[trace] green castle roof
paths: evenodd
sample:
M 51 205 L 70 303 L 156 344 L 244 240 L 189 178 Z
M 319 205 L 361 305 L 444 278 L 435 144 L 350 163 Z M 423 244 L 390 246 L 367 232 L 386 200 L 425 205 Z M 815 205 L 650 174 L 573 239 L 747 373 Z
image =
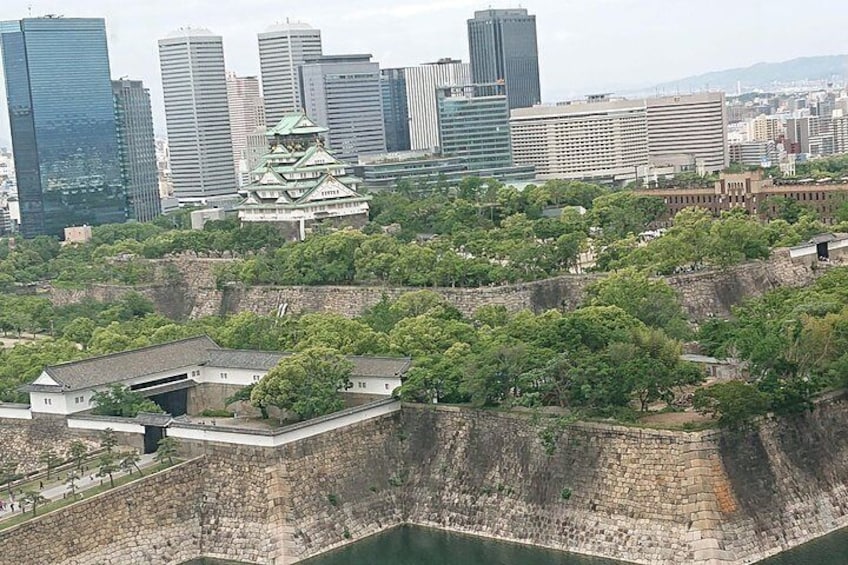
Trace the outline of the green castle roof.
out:
M 326 133 L 328 128 L 318 125 L 309 118 L 302 112 L 285 115 L 274 127 L 267 130 L 267 135 L 272 136 L 313 135 Z

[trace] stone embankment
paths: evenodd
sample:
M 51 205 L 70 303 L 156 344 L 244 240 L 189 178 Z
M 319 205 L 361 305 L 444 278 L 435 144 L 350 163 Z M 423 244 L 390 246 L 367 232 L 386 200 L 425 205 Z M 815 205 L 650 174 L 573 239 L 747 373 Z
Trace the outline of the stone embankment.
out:
M 78 302 L 86 298 L 107 302 L 134 290 L 150 298 L 161 313 L 179 319 L 244 312 L 273 315 L 282 309 L 289 313 L 330 312 L 350 317 L 359 315 L 385 297 L 392 299 L 421 288 L 376 286 L 236 286 L 217 288 L 215 269 L 231 260 L 181 257 L 156 261 L 157 283 L 135 287 L 93 284 L 83 289 L 52 288 L 51 295 L 53 302 L 58 305 Z M 720 270 L 709 270 L 665 278 L 679 296 L 683 307 L 691 319 L 701 320 L 711 316 L 729 316 L 731 308 L 747 297 L 760 295 L 775 288 L 803 286 L 813 281 L 822 271 L 811 267 L 809 261 L 790 259 L 788 249 L 776 250 L 769 260 L 752 262 Z M 550 309 L 573 310 L 585 300 L 586 287 L 603 275 L 568 275 L 527 283 L 476 288 L 431 288 L 468 316 L 484 305 L 501 305 L 511 311 L 528 310 L 540 312 Z
M 63 419 L 55 419 L 47 418 L 32 420 L 10 420 L 0 419 L 0 460 L 4 461 L 11 460 L 17 464 L 17 474 L 28 474 L 45 466 L 39 461 L 40 455 L 49 449 L 62 460 L 66 459 L 70 445 L 75 439 L 80 439 L 92 450 L 98 448 L 98 443 L 90 439 L 80 438 L 70 432 Z
M 204 466 L 202 459 L 178 465 L 147 478 L 83 500 L 72 507 L 46 514 L 0 532 L 0 564 L 7 565 L 108 565 L 180 563 L 200 556 L 202 534 L 200 520 L 203 502 L 201 474 Z
M 848 395 L 840 394 L 821 402 L 814 412 L 789 419 L 767 421 L 756 430 L 743 433 L 656 431 L 598 424 L 576 424 L 555 433 L 551 451 L 539 442 L 541 423 L 526 415 L 435 406 L 405 406 L 402 411 L 284 445 L 277 449 L 197 442 L 182 445 L 188 455 L 205 455 L 201 459 L 0 533 L 0 562 L 21 565 L 61 564 L 174 563 L 203 556 L 267 565 L 288 565 L 405 522 L 652 565 L 741 565 L 753 562 L 848 525 Z

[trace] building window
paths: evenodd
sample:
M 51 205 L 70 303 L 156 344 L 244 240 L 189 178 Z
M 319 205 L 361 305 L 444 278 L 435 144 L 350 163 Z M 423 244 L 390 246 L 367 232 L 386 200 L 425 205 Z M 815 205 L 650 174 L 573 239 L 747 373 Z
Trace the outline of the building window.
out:
M 253 375 L 253 380 L 254 382 L 258 382 L 261 378 L 260 375 Z
M 44 404 L 47 405 L 52 405 L 52 399 L 48 398 L 45 398 L 44 400 Z
M 228 376 L 228 374 L 224 372 L 222 372 L 221 371 L 220 376 L 222 380 L 226 380 Z
M 391 386 L 387 383 L 385 383 L 385 390 L 389 390 L 389 386 Z

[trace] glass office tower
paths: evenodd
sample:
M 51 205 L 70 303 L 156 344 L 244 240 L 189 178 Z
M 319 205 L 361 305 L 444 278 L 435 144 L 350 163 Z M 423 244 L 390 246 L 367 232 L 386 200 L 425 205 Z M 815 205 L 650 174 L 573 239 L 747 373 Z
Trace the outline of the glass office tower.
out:
M 440 145 L 443 156 L 465 157 L 471 168 L 480 169 L 507 167 L 512 166 L 512 158 L 509 125 L 510 113 L 505 88 L 502 83 L 439 87 L 436 92 L 439 126 Z
M 104 19 L 45 17 L 0 22 L 0 38 L 21 213 L 21 231 L 25 238 L 43 234 L 60 236 L 66 226 L 123 222 L 127 219 L 127 200 L 122 180 Z
M 478 84 L 504 81 L 510 109 L 530 107 L 541 102 L 537 39 L 535 15 L 530 15 L 526 9 L 489 9 L 475 12 L 474 19 L 468 20 L 468 35 L 471 69 L 473 82 Z

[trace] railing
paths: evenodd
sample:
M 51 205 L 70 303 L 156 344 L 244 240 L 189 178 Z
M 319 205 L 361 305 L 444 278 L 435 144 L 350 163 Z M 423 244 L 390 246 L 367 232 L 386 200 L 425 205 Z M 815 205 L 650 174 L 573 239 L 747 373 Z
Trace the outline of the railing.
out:
M 216 426 L 193 423 L 176 419 L 168 426 L 167 435 L 180 440 L 213 442 L 266 447 L 278 447 L 310 437 L 400 411 L 402 402 L 393 398 L 389 398 L 370 403 L 278 429 L 261 429 L 242 427 Z

